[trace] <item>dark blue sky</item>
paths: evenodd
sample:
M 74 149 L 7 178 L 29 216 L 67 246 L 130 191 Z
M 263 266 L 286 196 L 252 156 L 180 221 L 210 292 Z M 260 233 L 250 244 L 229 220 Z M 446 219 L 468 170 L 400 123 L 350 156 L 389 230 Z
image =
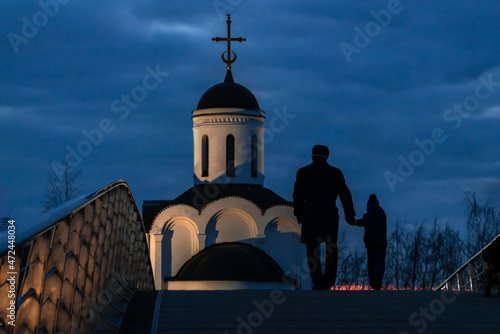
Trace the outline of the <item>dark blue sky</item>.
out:
M 226 36 L 224 10 L 232 11 L 232 35 L 247 37 L 247 41 L 233 46 L 239 58 L 233 66 L 234 80 L 252 90 L 266 114 L 265 185 L 287 199 L 291 198 L 296 169 L 310 162 L 310 150 L 315 143 L 328 145 L 332 153 L 329 162 L 343 170 L 354 197 L 358 218 L 364 211 L 369 193 L 376 193 L 392 224 L 398 217 L 412 222 L 421 219 L 433 220 L 434 214 L 460 228 L 464 225 L 463 191 L 475 191 L 483 198 L 500 202 L 500 131 L 500 3 L 496 1 L 285 1 L 218 0 L 214 1 L 79 1 L 75 0 L 9 1 L 2 1 L 1 23 L 0 156 L 0 216 L 16 217 L 19 223 L 33 219 L 43 210 L 47 171 L 70 150 L 87 150 L 80 163 L 86 193 L 121 177 L 129 183 L 140 206 L 145 199 L 173 199 L 193 184 L 191 114 L 205 90 L 224 79 L 225 66 L 219 58 L 226 45 L 210 41 L 213 36 Z M 107 132 L 90 147 L 80 143 L 86 140 L 85 132 L 95 133 L 96 129 Z M 156 71 L 157 80 L 143 78 Z

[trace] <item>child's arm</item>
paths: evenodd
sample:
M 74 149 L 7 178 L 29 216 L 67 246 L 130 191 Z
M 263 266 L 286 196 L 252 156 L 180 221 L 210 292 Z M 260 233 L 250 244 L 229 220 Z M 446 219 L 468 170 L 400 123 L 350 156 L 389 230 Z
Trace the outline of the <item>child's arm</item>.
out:
M 363 227 L 361 226 L 366 226 L 367 222 L 366 215 L 367 214 L 363 215 L 363 218 L 355 220 L 354 224 L 352 225 Z
M 365 226 L 365 222 L 364 219 L 356 219 L 353 225 L 354 226 L 358 226 L 360 227 Z

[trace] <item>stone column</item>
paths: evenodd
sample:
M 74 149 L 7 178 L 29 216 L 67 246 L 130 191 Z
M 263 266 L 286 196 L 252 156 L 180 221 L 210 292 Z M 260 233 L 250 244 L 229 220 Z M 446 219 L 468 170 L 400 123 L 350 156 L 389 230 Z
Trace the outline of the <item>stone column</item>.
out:
M 155 283 L 155 290 L 163 290 L 162 263 L 162 244 L 163 234 L 154 234 L 150 236 L 150 241 L 151 253 L 150 253 L 154 279 Z

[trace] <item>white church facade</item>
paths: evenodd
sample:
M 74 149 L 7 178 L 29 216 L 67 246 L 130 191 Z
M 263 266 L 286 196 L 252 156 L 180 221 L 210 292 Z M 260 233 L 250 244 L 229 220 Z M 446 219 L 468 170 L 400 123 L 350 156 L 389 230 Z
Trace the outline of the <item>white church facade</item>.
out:
M 194 186 L 173 200 L 157 201 L 145 201 L 143 208 L 144 221 L 149 234 L 150 253 L 157 290 L 164 288 L 164 281 L 176 276 L 187 262 L 208 247 L 224 243 L 245 243 L 263 252 L 275 261 L 288 277 L 297 278 L 298 288 L 309 288 L 310 283 L 304 246 L 300 243 L 300 228 L 293 214 L 293 204 L 264 186 L 264 114 L 255 97 L 248 89 L 234 81 L 229 60 L 225 80 L 207 90 L 200 99 L 197 108 L 192 112 L 193 130 Z M 228 35 L 230 22 L 228 18 Z

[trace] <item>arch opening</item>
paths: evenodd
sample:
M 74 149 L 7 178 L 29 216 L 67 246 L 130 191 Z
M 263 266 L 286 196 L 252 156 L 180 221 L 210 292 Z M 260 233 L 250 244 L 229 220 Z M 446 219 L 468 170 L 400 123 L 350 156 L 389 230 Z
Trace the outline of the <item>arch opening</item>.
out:
M 251 176 L 254 178 L 258 177 L 258 156 L 257 141 L 257 137 L 255 134 L 253 137 L 252 135 L 251 148 Z
M 229 134 L 226 138 L 226 176 L 231 177 L 235 177 L 235 137 L 231 134 Z
M 202 177 L 208 177 L 209 175 L 209 139 L 207 135 L 203 135 L 202 140 Z

